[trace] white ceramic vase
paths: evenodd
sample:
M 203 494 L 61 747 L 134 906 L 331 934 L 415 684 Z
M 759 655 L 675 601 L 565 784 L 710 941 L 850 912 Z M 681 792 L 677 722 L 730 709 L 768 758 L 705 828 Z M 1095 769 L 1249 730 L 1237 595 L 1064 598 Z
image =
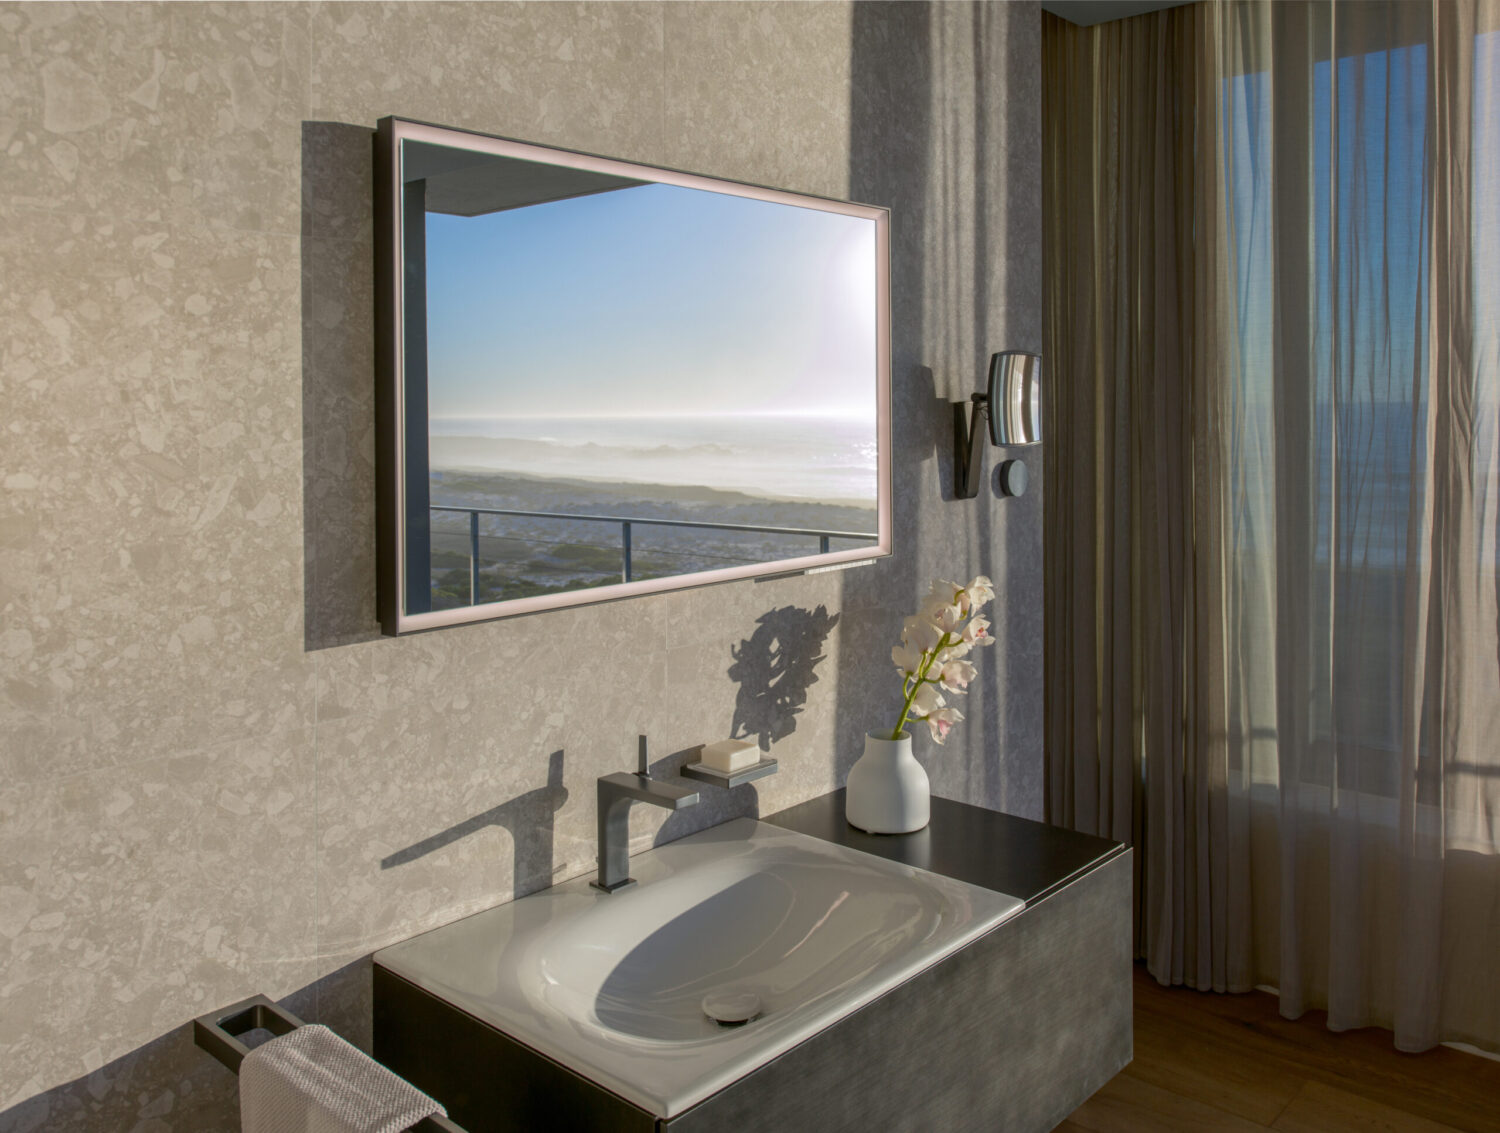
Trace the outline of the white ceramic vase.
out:
M 871 833 L 908 833 L 922 829 L 928 824 L 930 812 L 930 784 L 926 772 L 913 756 L 911 735 L 903 732 L 898 740 L 890 740 L 887 733 L 868 733 L 865 740 L 864 753 L 851 769 L 847 780 L 846 818 L 851 825 Z

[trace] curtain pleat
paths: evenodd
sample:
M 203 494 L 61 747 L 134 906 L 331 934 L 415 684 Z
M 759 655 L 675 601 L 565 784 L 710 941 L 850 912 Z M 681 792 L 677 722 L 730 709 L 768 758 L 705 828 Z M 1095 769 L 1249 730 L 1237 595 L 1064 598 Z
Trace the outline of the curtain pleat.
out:
M 1046 492 L 1047 806 L 1050 820 L 1136 846 L 1138 950 L 1158 980 L 1225 992 L 1277 985 L 1285 1015 L 1323 1006 L 1334 1029 L 1381 1024 L 1409 1051 L 1451 1038 L 1500 1047 L 1500 375 L 1500 7 L 1495 0 L 1207 2 L 1082 29 L 1044 14 L 1045 339 L 1050 455 Z

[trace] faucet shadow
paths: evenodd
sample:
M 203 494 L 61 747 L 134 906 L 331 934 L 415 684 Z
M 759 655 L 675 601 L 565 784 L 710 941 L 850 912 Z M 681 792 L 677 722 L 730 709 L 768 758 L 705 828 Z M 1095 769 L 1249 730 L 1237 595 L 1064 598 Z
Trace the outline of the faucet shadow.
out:
M 728 790 L 698 780 L 682 779 L 684 783 L 691 785 L 699 791 L 699 804 L 670 813 L 653 838 L 653 846 L 661 846 L 714 825 L 739 817 L 759 818 L 760 811 L 758 791 L 752 783 Z M 670 754 L 650 764 L 649 772 L 654 779 L 680 776 L 682 766 L 699 758 L 702 747 L 694 746 Z
M 840 618 L 820 605 L 814 612 L 791 606 L 774 609 L 758 618 L 755 632 L 730 650 L 733 661 L 726 674 L 740 684 L 730 732 L 736 738 L 756 738 L 763 752 L 796 730 L 796 718 L 807 701 L 809 687 L 818 680 L 814 669 L 823 658 L 822 645 Z
M 546 785 L 529 791 L 389 855 L 380 861 L 382 871 L 406 865 L 489 826 L 499 826 L 511 832 L 513 844 L 513 896 L 518 897 L 552 883 L 555 814 L 565 805 L 569 794 L 563 783 L 564 752 L 558 749 L 549 756 Z

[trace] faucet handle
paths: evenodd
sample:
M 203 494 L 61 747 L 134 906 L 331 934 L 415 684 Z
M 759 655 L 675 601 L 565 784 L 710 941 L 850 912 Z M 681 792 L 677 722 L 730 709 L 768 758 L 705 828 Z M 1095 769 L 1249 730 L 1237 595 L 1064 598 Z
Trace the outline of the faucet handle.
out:
M 641 734 L 638 738 L 638 774 L 644 777 L 649 777 L 648 744 L 647 735 Z

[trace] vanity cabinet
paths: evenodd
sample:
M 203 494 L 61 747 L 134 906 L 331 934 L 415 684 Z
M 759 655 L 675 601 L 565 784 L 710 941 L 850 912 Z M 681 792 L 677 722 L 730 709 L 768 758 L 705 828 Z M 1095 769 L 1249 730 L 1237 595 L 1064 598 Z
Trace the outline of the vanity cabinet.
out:
M 972 1130 L 1047 1133 L 1131 1059 L 1131 859 L 1121 844 L 934 797 L 930 827 L 910 835 L 869 835 L 847 826 L 841 790 L 781 812 L 762 821 L 1021 898 L 1026 909 L 962 949 L 670 1120 L 659 1119 L 379 966 L 374 966 L 376 1058 L 444 1102 L 452 1117 L 471 1133 L 510 1130 L 587 1130 L 671 1133 L 904 1130 Z

